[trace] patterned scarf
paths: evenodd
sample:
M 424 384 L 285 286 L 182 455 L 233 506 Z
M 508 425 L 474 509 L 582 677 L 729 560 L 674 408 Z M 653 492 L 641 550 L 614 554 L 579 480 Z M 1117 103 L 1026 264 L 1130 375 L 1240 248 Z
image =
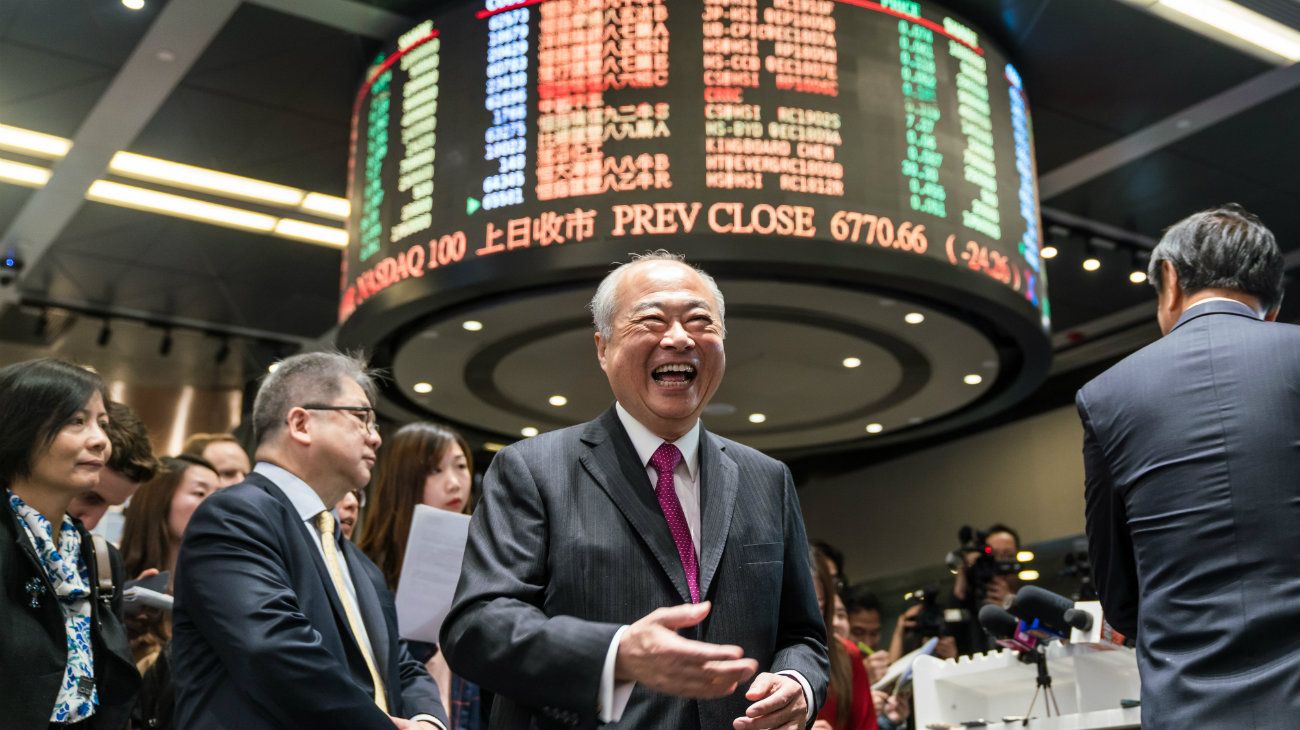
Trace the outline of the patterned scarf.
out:
M 56 546 L 53 535 L 53 527 L 47 519 L 12 492 L 8 492 L 9 502 L 19 517 L 34 547 L 50 583 L 53 587 L 64 616 L 68 657 L 63 681 L 50 719 L 52 723 L 76 723 L 91 716 L 99 702 L 93 669 L 93 650 L 91 644 L 91 608 L 88 571 L 81 563 L 81 536 L 68 516 L 64 515 Z

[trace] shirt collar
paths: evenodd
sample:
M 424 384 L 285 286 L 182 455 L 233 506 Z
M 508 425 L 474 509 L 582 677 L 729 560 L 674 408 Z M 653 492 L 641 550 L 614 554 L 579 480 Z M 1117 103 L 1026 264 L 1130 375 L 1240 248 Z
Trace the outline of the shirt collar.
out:
M 1251 311 L 1257 319 L 1262 319 L 1261 315 L 1244 303 L 1238 300 L 1226 297 L 1208 297 L 1197 301 L 1188 306 L 1184 310 L 1184 314 L 1198 306 L 1212 302 L 1229 302 L 1240 306 Z
M 616 402 L 616 411 L 620 421 L 625 428 L 643 466 L 648 465 L 654 453 L 664 441 L 633 417 L 621 404 Z M 671 442 L 681 451 L 684 462 L 692 479 L 696 478 L 699 466 L 699 448 L 701 422 L 698 418 L 692 428 L 677 441 Z
M 318 493 L 297 476 L 279 466 L 263 461 L 259 461 L 253 471 L 269 479 L 286 495 L 303 521 L 311 521 L 320 513 L 327 509 Z

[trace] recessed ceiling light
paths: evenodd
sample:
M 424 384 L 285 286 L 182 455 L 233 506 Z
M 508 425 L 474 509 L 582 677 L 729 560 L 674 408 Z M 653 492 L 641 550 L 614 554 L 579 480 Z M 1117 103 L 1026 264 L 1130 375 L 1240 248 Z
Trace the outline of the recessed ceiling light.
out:
M 144 0 L 121 0 L 122 4 L 127 8 L 133 10 L 139 10 L 144 8 L 145 4 Z
M 538 435 L 539 431 L 538 429 L 534 427 L 529 426 L 521 429 L 521 434 L 525 437 L 530 438 Z
M 473 332 L 479 331 L 483 329 L 483 325 L 480 321 L 472 320 L 467 320 L 462 323 L 463 329 Z
M 919 312 L 910 312 L 904 316 L 905 323 L 915 325 L 923 323 L 925 320 L 925 316 Z
M 1059 251 L 1055 246 L 1047 245 L 1040 250 L 1040 254 L 1043 259 L 1053 259 L 1058 255 Z
M 972 373 L 964 376 L 963 382 L 968 385 L 977 385 L 983 382 L 983 378 L 981 375 Z
M 842 365 L 846 368 L 855 368 L 860 367 L 862 363 L 860 359 L 856 357 L 847 357 L 842 361 Z
M 883 432 L 883 425 L 879 423 L 869 423 L 865 428 L 866 432 L 870 434 L 877 434 Z
M 748 420 L 752 423 L 758 424 L 766 421 L 766 415 L 761 413 L 753 413 L 748 416 Z
M 552 406 L 559 407 L 565 406 L 568 402 L 568 400 L 565 396 L 556 394 L 549 397 L 548 401 Z
M 278 370 L 280 366 L 280 362 L 273 362 L 268 367 L 268 373 L 274 373 Z
M 1141 284 L 1146 282 L 1148 277 L 1145 272 L 1138 270 L 1134 270 L 1129 275 L 1129 281 L 1134 284 Z
M 1082 267 L 1085 271 L 1094 272 L 1101 268 L 1101 262 L 1095 257 L 1088 257 L 1082 261 Z
M 417 382 L 412 387 L 413 391 L 419 394 L 427 394 L 433 392 L 433 384 L 426 382 Z

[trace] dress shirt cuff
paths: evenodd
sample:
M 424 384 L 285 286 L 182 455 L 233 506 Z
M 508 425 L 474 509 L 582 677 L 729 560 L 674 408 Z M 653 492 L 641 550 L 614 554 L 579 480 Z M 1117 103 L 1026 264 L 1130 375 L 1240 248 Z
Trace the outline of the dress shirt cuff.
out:
M 805 697 L 807 709 L 807 720 L 811 720 L 815 714 L 814 697 L 811 687 L 807 680 L 798 672 L 794 670 L 785 670 L 776 673 L 795 679 L 802 687 Z
M 598 715 L 601 723 L 617 722 L 623 715 L 635 685 L 633 681 L 615 682 L 615 671 L 617 652 L 622 635 L 629 627 L 624 625 L 615 633 L 608 650 L 602 672 L 598 698 Z
M 424 722 L 432 724 L 440 730 L 447 730 L 445 726 L 434 716 L 427 714 L 418 714 L 409 719 L 413 722 Z

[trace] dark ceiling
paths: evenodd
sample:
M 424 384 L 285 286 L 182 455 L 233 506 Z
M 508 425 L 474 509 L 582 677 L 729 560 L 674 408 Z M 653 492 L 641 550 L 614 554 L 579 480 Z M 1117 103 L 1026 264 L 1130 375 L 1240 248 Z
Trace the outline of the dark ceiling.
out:
M 1073 379 L 1131 350 L 1152 336 L 1149 287 L 1129 284 L 1130 246 L 1150 246 L 1166 226 L 1197 209 L 1232 200 L 1261 215 L 1296 261 L 1300 228 L 1295 202 L 1300 196 L 1300 68 L 1281 68 L 1168 22 L 1121 0 L 951 0 L 945 4 L 993 36 L 1020 69 L 1031 105 L 1046 226 L 1067 224 L 1070 234 L 1054 228 L 1061 255 L 1047 265 L 1058 356 L 1052 379 L 1025 409 L 1062 405 Z M 345 194 L 350 110 L 361 73 L 385 37 L 439 4 L 399 0 L 151 0 L 135 13 L 116 0 L 8 0 L 0 5 L 0 123 L 81 140 L 89 134 L 124 137 L 126 150 L 335 195 Z M 340 255 L 336 249 L 81 201 L 80 195 L 0 184 L 0 245 L 20 245 L 13 223 L 28 206 L 62 205 L 70 214 L 17 289 L 24 305 L 63 304 L 82 313 L 164 323 L 293 346 L 329 335 L 336 316 Z M 115 86 L 134 55 L 173 52 L 187 63 L 183 49 L 154 47 L 151 27 L 167 12 L 207 12 L 211 33 L 178 83 L 151 89 L 142 84 L 139 103 L 146 116 L 138 129 L 104 129 L 91 112 L 106 100 L 131 104 L 134 90 Z M 1078 264 L 1090 236 L 1120 245 L 1101 252 L 1102 271 L 1083 273 Z M 1287 23 L 1297 14 L 1293 0 L 1258 0 L 1249 4 Z M 246 347 L 248 374 L 256 375 L 271 350 Z M 1282 317 L 1293 322 L 1300 312 L 1291 296 Z M 0 340 L 0 361 L 17 357 Z M 212 20 L 222 3 L 232 11 Z

